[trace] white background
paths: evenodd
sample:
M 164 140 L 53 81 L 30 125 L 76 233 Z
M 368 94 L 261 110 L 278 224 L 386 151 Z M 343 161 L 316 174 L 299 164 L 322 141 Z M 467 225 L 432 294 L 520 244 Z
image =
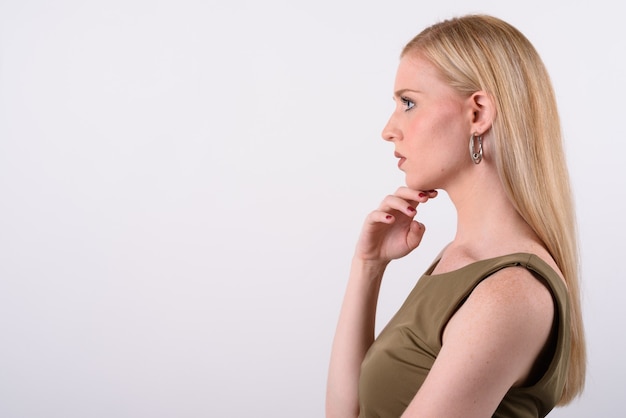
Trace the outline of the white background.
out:
M 625 202 L 625 25 L 614 1 L 451 1 L 339 2 L 146 0 L 80 1 L 0 0 L 0 417 L 322 417 L 329 352 L 353 247 L 364 215 L 404 182 L 388 144 L 379 135 L 393 106 L 390 95 L 401 46 L 423 28 L 441 19 L 470 12 L 490 13 L 511 22 L 528 36 L 540 52 L 552 76 L 559 101 L 580 225 L 585 316 L 589 346 L 589 369 L 586 393 L 569 407 L 552 412 L 551 417 L 622 417 L 626 342 L 623 323 L 626 313 L 622 268 Z M 381 295 L 379 318 L 383 325 L 442 246 L 452 237 L 456 220 L 450 203 L 444 195 L 420 209 L 419 219 L 429 228 L 421 249 L 390 267 Z

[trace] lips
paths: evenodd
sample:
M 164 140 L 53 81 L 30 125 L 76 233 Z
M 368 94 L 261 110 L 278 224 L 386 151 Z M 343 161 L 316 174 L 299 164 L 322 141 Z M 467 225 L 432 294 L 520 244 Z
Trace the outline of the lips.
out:
M 398 152 L 394 152 L 394 156 L 397 158 L 399 158 L 398 165 L 398 167 L 402 167 L 400 166 L 406 161 L 406 157 L 405 157 L 399 153 Z

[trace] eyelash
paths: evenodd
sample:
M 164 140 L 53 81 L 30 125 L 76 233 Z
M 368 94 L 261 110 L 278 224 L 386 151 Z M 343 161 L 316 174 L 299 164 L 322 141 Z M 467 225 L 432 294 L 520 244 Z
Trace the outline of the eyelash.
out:
M 415 106 L 415 103 L 410 99 L 405 97 L 401 97 L 401 101 L 406 108 L 405 111 L 409 111 L 411 109 Z

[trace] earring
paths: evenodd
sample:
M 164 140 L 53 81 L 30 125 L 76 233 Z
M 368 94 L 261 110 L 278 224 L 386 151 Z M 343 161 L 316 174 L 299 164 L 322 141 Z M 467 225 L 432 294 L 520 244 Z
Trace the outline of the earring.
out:
M 471 158 L 474 163 L 478 164 L 482 161 L 483 155 L 482 140 L 482 136 L 478 135 L 478 133 L 474 133 L 470 136 L 469 145 L 469 149 Z M 478 149 L 476 152 L 475 139 L 478 143 Z

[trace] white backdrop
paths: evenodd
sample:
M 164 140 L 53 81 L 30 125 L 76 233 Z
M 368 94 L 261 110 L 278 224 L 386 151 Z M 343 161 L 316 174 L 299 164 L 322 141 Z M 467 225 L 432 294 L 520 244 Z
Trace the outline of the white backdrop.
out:
M 417 31 L 441 19 L 470 12 L 484 12 L 504 18 L 522 30 L 540 51 L 553 78 L 561 110 L 580 223 L 585 316 L 589 343 L 589 372 L 586 393 L 571 406 L 552 412 L 551 417 L 620 417 L 626 377 L 623 294 L 626 288 L 616 262 L 623 256 L 625 175 L 624 170 L 625 24 L 613 1 L 576 2 L 457 0 L 376 2 L 323 0 L 299 4 L 293 1 L 138 0 L 86 1 L 0 0 L 0 414 L 3 418 L 146 417 L 322 417 L 329 352 L 353 247 L 364 215 L 403 182 L 390 147 L 379 135 L 393 106 L 390 98 L 400 49 Z M 422 271 L 453 234 L 455 221 L 450 202 L 443 196 L 421 208 L 420 218 L 429 228 L 421 249 L 392 265 L 382 289 L 379 317 L 381 326 L 397 308 Z

